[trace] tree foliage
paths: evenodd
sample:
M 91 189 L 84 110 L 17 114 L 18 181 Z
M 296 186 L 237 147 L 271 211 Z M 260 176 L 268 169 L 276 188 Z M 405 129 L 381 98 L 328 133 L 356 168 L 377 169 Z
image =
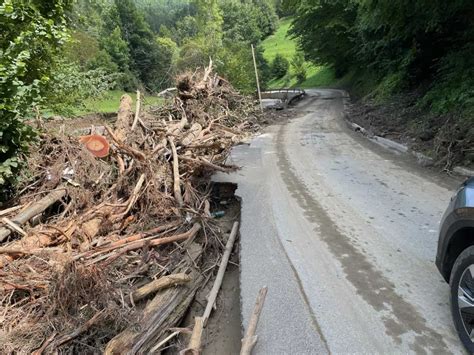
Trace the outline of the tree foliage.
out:
M 283 56 L 281 54 L 277 54 L 274 58 L 272 62 L 271 69 L 272 74 L 275 79 L 279 79 L 285 76 L 288 72 L 290 64 L 288 60 Z
M 252 54 L 247 43 L 241 42 L 236 42 L 225 47 L 222 52 L 220 58 L 220 62 L 218 63 L 217 70 L 238 88 L 242 93 L 249 94 L 256 92 L 256 79 L 254 73 L 254 68 Z M 263 56 L 263 51 L 261 47 L 257 47 L 255 50 L 256 60 L 259 73 L 259 80 L 263 89 L 265 89 L 266 83 L 270 80 L 271 76 L 270 68 Z
M 261 40 L 263 36 L 262 29 L 260 28 L 259 13 L 257 8 L 250 2 L 243 2 L 236 0 L 224 0 L 221 5 L 223 16 L 223 30 L 225 39 L 230 43 L 240 42 L 257 43 Z
M 39 105 L 43 99 L 41 94 L 43 89 L 50 79 L 51 64 L 55 55 L 68 38 L 66 30 L 66 12 L 70 6 L 70 0 L 29 1 L 11 0 L 4 0 L 0 7 L 0 114 L 0 185 L 10 184 L 14 182 L 15 174 L 21 163 L 20 154 L 27 152 L 29 143 L 34 139 L 35 134 L 32 128 L 24 122 L 33 107 Z
M 472 19 L 474 12 L 474 2 L 467 0 L 448 1 L 370 0 L 287 0 L 286 4 L 295 14 L 291 32 L 298 40 L 307 57 L 318 64 L 327 64 L 335 67 L 338 77 L 352 70 L 368 73 L 379 83 L 378 92 L 386 94 L 415 86 L 422 82 L 428 81 L 433 83 L 426 101 L 437 106 L 442 111 L 449 110 L 456 106 L 461 107 L 472 105 L 473 98 L 472 89 L 474 76 L 465 75 L 473 72 L 474 60 L 472 54 L 474 38 L 474 27 Z M 465 84 L 456 86 L 456 82 Z
M 115 17 L 120 28 L 123 39 L 127 42 L 128 47 L 130 51 L 130 69 L 148 89 L 154 90 L 158 88 L 156 84 L 158 80 L 156 76 L 159 64 L 159 55 L 158 48 L 155 37 L 148 24 L 145 20 L 142 12 L 138 9 L 133 0 L 114 0 L 115 8 L 112 9 L 112 16 Z
M 277 17 L 274 5 L 271 0 L 252 0 L 257 12 L 258 24 L 264 38 L 270 35 L 275 32 L 278 22 L 278 17 Z

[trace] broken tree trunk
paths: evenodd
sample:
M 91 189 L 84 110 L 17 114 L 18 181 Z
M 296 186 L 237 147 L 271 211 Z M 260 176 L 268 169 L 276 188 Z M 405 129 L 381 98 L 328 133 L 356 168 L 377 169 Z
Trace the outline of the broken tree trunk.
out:
M 205 310 L 203 315 L 204 327 L 206 326 L 209 317 L 213 308 L 219 291 L 224 277 L 225 272 L 233 247 L 238 231 L 239 223 L 235 221 L 228 240 L 226 246 L 219 268 L 213 287 L 208 297 L 208 302 Z
M 241 350 L 240 355 L 250 355 L 252 350 L 255 345 L 257 341 L 257 335 L 255 335 L 256 330 L 261 311 L 262 310 L 267 292 L 267 287 L 263 287 L 259 292 L 252 315 L 251 316 L 247 330 L 243 339 L 242 340 L 242 346 Z
M 132 116 L 132 99 L 129 95 L 125 94 L 120 98 L 120 104 L 116 122 L 115 126 L 115 130 L 114 134 L 117 139 L 122 142 L 126 139 L 128 132 L 130 128 L 130 119 Z
M 177 150 L 172 137 L 171 136 L 168 140 L 170 144 L 172 150 L 173 160 L 173 170 L 174 186 L 174 195 L 179 207 L 182 207 L 184 203 L 181 191 L 180 182 L 179 166 Z
M 67 192 L 65 188 L 59 188 L 54 190 L 44 197 L 21 212 L 16 216 L 10 220 L 14 223 L 20 226 L 28 221 L 35 216 L 43 212 L 49 207 L 61 199 L 65 196 Z M 2 227 L 0 230 L 0 242 L 4 241 L 12 232 L 11 228 L 6 227 Z

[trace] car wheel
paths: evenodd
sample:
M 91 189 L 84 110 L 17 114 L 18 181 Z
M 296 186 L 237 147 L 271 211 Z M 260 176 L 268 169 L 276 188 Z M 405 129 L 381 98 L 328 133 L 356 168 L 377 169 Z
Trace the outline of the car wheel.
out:
M 474 353 L 474 245 L 463 251 L 456 260 L 452 270 L 450 279 L 451 295 L 451 308 L 453 320 L 460 339 L 466 348 L 470 353 Z

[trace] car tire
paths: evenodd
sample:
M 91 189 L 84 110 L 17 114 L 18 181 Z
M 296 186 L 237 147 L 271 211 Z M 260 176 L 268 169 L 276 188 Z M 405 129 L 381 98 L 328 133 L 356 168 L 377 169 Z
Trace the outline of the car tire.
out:
M 474 323 L 474 306 L 473 309 L 473 318 L 471 323 L 470 315 L 466 315 L 467 311 L 472 307 L 463 308 L 465 313 L 461 313 L 460 303 L 462 303 L 459 294 L 460 286 L 463 286 L 463 289 L 467 289 L 465 278 L 471 276 L 464 274 L 471 272 L 472 276 L 472 269 L 470 270 L 471 265 L 474 270 L 474 246 L 465 249 L 457 258 L 452 269 L 450 279 L 450 295 L 451 311 L 455 327 L 459 337 L 466 349 L 472 354 L 474 354 L 474 341 L 470 336 L 468 332 L 469 325 Z M 468 280 L 470 286 L 471 279 Z M 474 296 L 474 290 L 472 295 Z

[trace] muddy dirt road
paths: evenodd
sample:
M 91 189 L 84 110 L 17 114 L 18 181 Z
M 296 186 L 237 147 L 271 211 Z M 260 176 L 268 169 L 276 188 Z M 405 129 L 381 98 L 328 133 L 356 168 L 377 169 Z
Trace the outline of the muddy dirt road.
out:
M 308 96 L 295 110 L 296 118 L 283 125 L 273 126 L 246 146 L 240 146 L 233 150 L 232 161 L 244 168 L 231 176 L 217 176 L 218 180 L 232 181 L 239 184 L 236 194 L 242 198 L 241 253 L 241 293 L 243 324 L 247 323 L 258 289 L 265 284 L 269 287 L 268 296 L 258 329 L 259 339 L 256 348 L 256 354 L 433 353 L 463 353 L 462 348 L 453 328 L 448 305 L 448 286 L 441 278 L 434 265 L 439 221 L 458 182 L 437 176 L 417 166 L 406 158 L 386 151 L 348 129 L 343 119 L 343 92 L 335 90 L 310 90 Z

